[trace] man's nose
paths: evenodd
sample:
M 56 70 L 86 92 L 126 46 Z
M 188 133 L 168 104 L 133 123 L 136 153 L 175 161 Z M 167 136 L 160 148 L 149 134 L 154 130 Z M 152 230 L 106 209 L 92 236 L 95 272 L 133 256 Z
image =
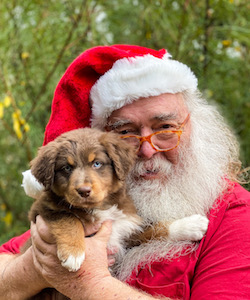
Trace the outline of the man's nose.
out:
M 151 146 L 151 144 L 147 141 L 145 141 L 142 143 L 137 155 L 141 158 L 148 159 L 149 159 L 156 153 L 158 152 Z

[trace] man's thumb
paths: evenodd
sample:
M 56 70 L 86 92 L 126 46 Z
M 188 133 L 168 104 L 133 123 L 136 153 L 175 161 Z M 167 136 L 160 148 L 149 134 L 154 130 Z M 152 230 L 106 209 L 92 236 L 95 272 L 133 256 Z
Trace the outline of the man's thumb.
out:
M 107 220 L 102 223 L 101 227 L 95 236 L 101 239 L 101 238 L 107 242 L 108 242 L 109 239 L 112 231 L 112 222 L 111 220 Z

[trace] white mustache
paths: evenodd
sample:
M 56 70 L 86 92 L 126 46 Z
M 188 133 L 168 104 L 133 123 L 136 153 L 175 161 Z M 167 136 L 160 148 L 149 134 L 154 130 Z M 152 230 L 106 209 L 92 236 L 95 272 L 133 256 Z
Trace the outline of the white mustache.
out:
M 154 156 L 149 160 L 139 160 L 136 162 L 134 167 L 131 173 L 131 176 L 136 176 L 134 177 L 140 176 L 146 173 L 159 173 L 163 175 L 169 174 L 172 170 L 173 165 L 168 161 L 165 158 Z

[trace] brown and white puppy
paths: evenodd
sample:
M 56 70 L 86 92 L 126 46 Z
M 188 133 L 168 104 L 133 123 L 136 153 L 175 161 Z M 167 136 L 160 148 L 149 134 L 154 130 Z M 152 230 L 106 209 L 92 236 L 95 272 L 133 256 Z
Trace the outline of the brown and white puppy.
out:
M 122 254 L 124 247 L 124 243 L 132 233 L 141 231 L 141 219 L 137 214 L 132 201 L 126 193 L 125 178 L 135 161 L 135 154 L 132 148 L 117 135 L 113 133 L 106 133 L 93 129 L 86 128 L 71 131 L 63 134 L 45 146 L 40 148 L 37 156 L 31 163 L 31 172 L 39 182 L 43 184 L 45 189 L 37 200 L 33 204 L 29 213 L 29 219 L 34 222 L 38 214 L 44 218 L 56 240 L 58 257 L 64 267 L 71 271 L 77 271 L 80 267 L 85 258 L 84 225 L 91 223 L 101 223 L 107 219 L 113 220 L 112 233 L 109 243 L 110 248 L 114 247 L 119 249 L 118 253 Z
M 171 222 L 161 222 L 144 226 L 142 220 L 137 214 L 133 203 L 126 190 L 126 176 L 134 164 L 136 156 L 132 147 L 121 139 L 116 133 L 105 132 L 95 129 L 86 128 L 71 131 L 63 134 L 45 146 L 40 148 L 37 156 L 31 163 L 31 172 L 45 188 L 32 206 L 29 215 L 29 219 L 35 222 L 36 216 L 41 215 L 48 225 L 55 238 L 57 246 L 57 255 L 62 265 L 70 271 L 77 271 L 80 267 L 85 258 L 85 240 L 84 225 L 96 223 L 101 223 L 106 220 L 113 220 L 112 231 L 108 247 L 118 249 L 119 260 L 127 247 L 137 246 L 152 239 L 166 238 L 176 240 L 188 240 L 197 241 L 202 238 L 207 229 L 208 222 L 206 218 L 199 215 L 195 215 Z M 59 299 L 67 299 L 54 289 L 47 289 L 30 299 Z
M 126 247 L 137 246 L 152 239 L 167 238 L 173 240 L 186 240 L 197 241 L 201 239 L 207 230 L 208 222 L 206 216 L 194 215 L 171 222 L 161 222 L 154 224 L 145 225 L 137 214 L 133 203 L 126 190 L 126 176 L 134 164 L 136 156 L 132 147 L 121 139 L 116 133 L 105 132 L 95 129 L 86 128 L 71 131 L 63 134 L 45 146 L 40 148 L 37 156 L 31 163 L 31 172 L 40 183 L 44 186 L 44 190 L 33 204 L 29 213 L 29 219 L 34 222 L 38 214 L 44 218 L 56 240 L 58 257 L 64 267 L 71 271 L 77 271 L 80 267 L 85 258 L 84 225 L 92 223 L 101 223 L 106 220 L 113 220 L 112 231 L 108 247 L 118 249 L 118 255 L 122 256 Z

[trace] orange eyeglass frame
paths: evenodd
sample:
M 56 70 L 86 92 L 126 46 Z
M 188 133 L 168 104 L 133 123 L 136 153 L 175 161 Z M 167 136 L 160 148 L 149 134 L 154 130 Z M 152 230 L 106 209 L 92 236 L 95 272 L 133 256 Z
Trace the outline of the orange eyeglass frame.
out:
M 155 132 L 147 136 L 140 136 L 132 135 L 120 136 L 121 139 L 129 138 L 131 137 L 139 139 L 140 145 L 137 151 L 139 151 L 143 142 L 147 141 L 155 151 L 160 152 L 166 152 L 174 149 L 177 148 L 180 142 L 180 138 L 183 132 L 184 127 L 188 121 L 190 117 L 190 114 L 188 114 L 184 121 L 181 124 L 178 128 L 177 130 L 164 130 Z M 153 144 L 151 141 L 151 137 L 154 135 L 162 133 L 167 133 L 165 132 L 173 133 L 177 134 L 178 138 L 178 141 L 176 146 L 166 150 L 157 149 Z

